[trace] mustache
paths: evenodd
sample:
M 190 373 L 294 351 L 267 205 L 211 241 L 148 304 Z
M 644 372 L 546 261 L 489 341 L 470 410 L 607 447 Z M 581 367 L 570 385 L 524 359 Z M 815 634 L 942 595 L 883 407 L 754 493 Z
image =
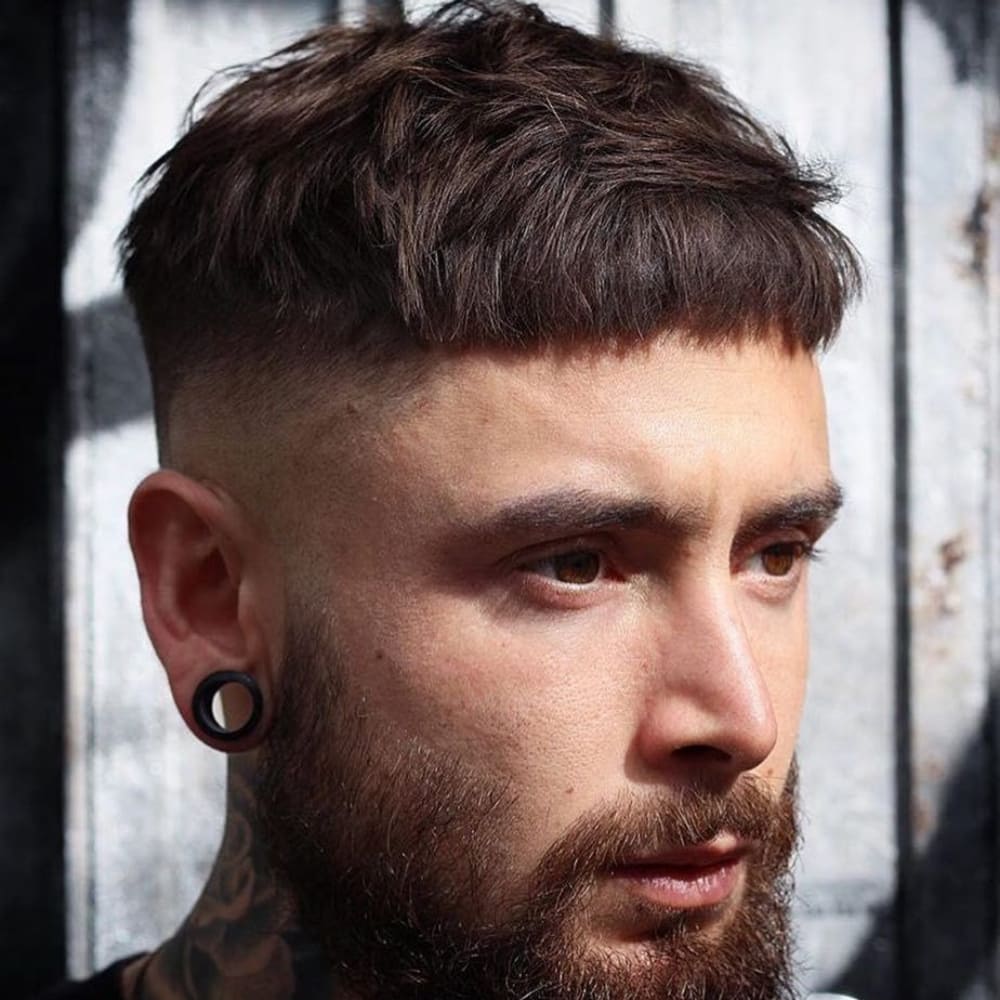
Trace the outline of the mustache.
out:
M 758 863 L 771 874 L 785 869 L 795 850 L 798 838 L 795 811 L 797 773 L 794 765 L 780 794 L 776 797 L 763 777 L 743 775 L 724 793 L 701 786 L 692 786 L 643 798 L 625 797 L 586 813 L 547 851 L 536 870 L 536 891 L 549 895 L 555 887 L 586 881 L 640 856 L 701 845 L 725 833 L 751 844 Z

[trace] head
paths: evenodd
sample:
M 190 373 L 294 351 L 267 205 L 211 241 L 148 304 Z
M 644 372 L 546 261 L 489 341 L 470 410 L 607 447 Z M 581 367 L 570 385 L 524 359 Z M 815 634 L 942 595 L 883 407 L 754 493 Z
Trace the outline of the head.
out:
M 130 515 L 146 620 L 180 711 L 198 735 L 190 700 L 203 678 L 221 668 L 251 673 L 265 694 L 262 724 L 232 749 L 255 754 L 262 825 L 275 864 L 345 984 L 362 997 L 779 997 L 787 985 L 787 869 L 794 843 L 794 748 L 807 670 L 807 561 L 840 501 L 830 469 L 817 353 L 832 339 L 859 277 L 851 245 L 815 211 L 835 189 L 750 116 L 703 68 L 582 35 L 525 6 L 460 3 L 421 23 L 324 29 L 239 76 L 153 168 L 123 240 L 126 285 L 139 317 L 152 373 L 163 468 L 137 488 Z

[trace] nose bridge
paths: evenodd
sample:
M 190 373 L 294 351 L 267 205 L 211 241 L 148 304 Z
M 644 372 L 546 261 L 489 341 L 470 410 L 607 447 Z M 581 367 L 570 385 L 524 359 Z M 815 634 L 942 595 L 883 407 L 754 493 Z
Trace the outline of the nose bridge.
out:
M 763 666 L 757 662 L 730 582 L 705 578 L 687 587 L 672 607 L 656 655 L 655 679 L 643 723 L 640 747 L 648 765 L 662 768 L 684 760 L 711 761 L 739 772 L 757 767 L 771 752 L 777 740 L 777 722 Z

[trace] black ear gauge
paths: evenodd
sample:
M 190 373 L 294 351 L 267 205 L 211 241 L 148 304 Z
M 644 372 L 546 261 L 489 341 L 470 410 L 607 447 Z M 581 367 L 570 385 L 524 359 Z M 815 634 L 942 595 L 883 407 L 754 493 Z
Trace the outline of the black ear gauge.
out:
M 192 702 L 193 716 L 199 728 L 205 736 L 217 741 L 234 742 L 242 739 L 251 734 L 258 726 L 263 714 L 263 696 L 259 685 L 251 675 L 241 671 L 221 670 L 212 673 L 202 680 L 195 691 Z M 247 691 L 251 699 L 251 709 L 247 720 L 236 729 L 228 729 L 219 723 L 214 714 L 213 702 L 217 693 L 225 686 L 231 684 L 238 684 Z

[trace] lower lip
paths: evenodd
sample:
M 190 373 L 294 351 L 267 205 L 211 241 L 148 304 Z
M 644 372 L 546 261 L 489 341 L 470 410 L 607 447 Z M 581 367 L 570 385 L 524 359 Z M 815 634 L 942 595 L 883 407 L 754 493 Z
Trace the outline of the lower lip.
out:
M 742 858 L 733 857 L 708 866 L 639 865 L 619 868 L 613 872 L 615 880 L 640 893 L 649 900 L 659 905 L 673 909 L 693 909 L 718 905 L 728 899 L 738 887 L 742 871 Z

